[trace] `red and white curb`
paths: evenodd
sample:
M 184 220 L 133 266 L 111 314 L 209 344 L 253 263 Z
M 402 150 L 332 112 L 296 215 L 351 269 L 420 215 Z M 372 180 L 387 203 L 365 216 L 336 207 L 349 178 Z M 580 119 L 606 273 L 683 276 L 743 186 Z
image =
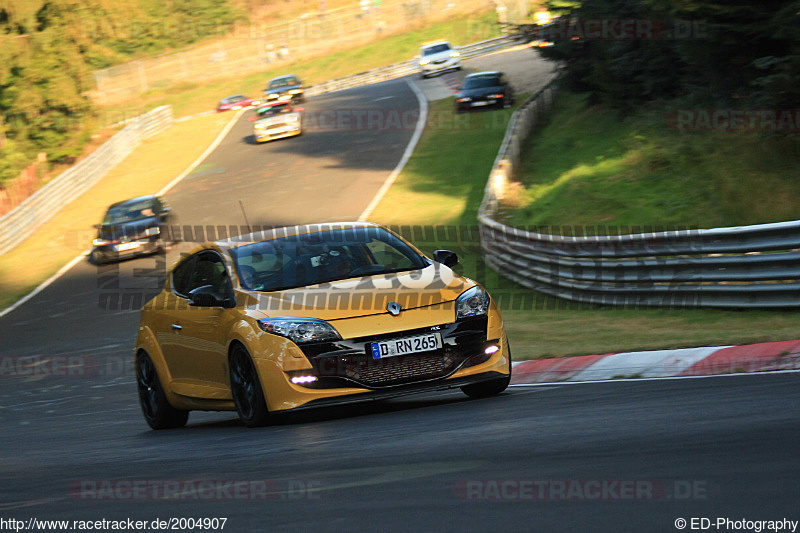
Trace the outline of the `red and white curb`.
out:
M 511 384 L 544 383 L 566 381 L 593 381 L 626 378 L 655 378 L 685 376 L 693 376 L 800 369 L 800 340 L 736 346 L 722 346 L 605 354 L 525 361 L 514 363 Z

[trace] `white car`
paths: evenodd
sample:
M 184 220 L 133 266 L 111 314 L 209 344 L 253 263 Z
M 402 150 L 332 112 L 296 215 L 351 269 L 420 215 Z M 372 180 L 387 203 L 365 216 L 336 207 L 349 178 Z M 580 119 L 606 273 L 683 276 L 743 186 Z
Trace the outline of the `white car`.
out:
M 419 58 L 419 64 L 423 79 L 432 74 L 448 70 L 461 68 L 460 54 L 457 50 L 453 48 L 447 40 L 436 41 L 425 43 L 420 47 Z
M 294 107 L 290 101 L 275 101 L 268 104 L 263 105 L 256 109 L 257 114 L 249 119 L 253 123 L 254 139 L 259 143 L 285 137 L 300 135 L 302 131 L 302 107 Z

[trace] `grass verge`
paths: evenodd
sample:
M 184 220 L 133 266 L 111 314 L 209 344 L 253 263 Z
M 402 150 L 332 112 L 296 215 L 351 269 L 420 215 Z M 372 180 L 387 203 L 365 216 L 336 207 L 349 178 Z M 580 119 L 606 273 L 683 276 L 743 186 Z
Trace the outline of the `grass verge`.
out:
M 230 113 L 200 117 L 174 124 L 163 132 L 148 139 L 113 170 L 88 191 L 64 207 L 46 224 L 38 229 L 23 243 L 0 257 L 0 309 L 6 308 L 51 276 L 74 257 L 89 248 L 95 235 L 93 225 L 100 222 L 107 206 L 115 201 L 157 192 L 183 171 L 202 154 L 232 117 Z
M 564 91 L 558 97 L 548 124 L 529 138 L 519 179 L 526 190 L 517 193 L 505 220 L 512 225 L 583 226 L 588 230 L 598 224 L 617 227 L 654 226 L 691 226 L 704 228 L 776 222 L 800 218 L 800 183 L 795 175 L 800 159 L 800 135 L 768 135 L 750 132 L 688 132 L 670 128 L 670 112 L 654 108 L 632 116 L 622 116 L 618 110 L 598 105 L 587 107 L 585 96 Z
M 414 154 L 392 188 L 373 212 L 370 220 L 395 227 L 427 253 L 439 248 L 448 248 L 458 252 L 461 264 L 455 270 L 484 284 L 501 307 L 516 360 L 611 352 L 752 343 L 800 338 L 800 312 L 771 311 L 694 309 L 687 310 L 671 309 L 636 310 L 583 305 L 553 298 L 521 287 L 495 273 L 482 261 L 476 219 L 477 211 L 491 166 L 500 144 L 510 115 L 509 111 L 493 111 L 460 115 L 453 115 L 453 98 L 431 103 L 429 122 Z M 614 140 L 596 139 L 599 150 L 614 149 Z M 564 166 L 568 158 L 556 152 L 551 159 L 561 159 Z M 540 158 L 541 163 L 557 167 L 559 163 Z M 459 120 L 469 120 L 469 126 L 455 127 Z

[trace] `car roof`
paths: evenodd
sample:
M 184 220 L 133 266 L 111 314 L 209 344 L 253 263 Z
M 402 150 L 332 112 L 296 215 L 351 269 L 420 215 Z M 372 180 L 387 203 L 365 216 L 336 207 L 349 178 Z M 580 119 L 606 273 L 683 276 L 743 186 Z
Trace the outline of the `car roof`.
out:
M 124 205 L 133 204 L 148 200 L 155 200 L 157 197 L 154 195 L 147 195 L 120 201 L 112 204 L 108 207 L 110 208 Z
M 296 75 L 294 74 L 289 74 L 285 75 L 281 75 L 271 79 L 270 82 L 277 80 L 289 78 L 299 79 L 300 78 Z
M 481 71 L 483 72 L 478 72 L 467 75 L 465 79 L 467 78 L 476 77 L 493 76 L 502 75 L 503 73 L 499 71 Z
M 329 231 L 366 228 L 384 229 L 384 227 L 378 224 L 367 222 L 338 222 L 334 223 L 324 223 L 281 227 L 242 235 L 228 239 L 217 241 L 214 244 L 219 247 L 227 250 L 248 244 L 281 238 L 315 233 Z

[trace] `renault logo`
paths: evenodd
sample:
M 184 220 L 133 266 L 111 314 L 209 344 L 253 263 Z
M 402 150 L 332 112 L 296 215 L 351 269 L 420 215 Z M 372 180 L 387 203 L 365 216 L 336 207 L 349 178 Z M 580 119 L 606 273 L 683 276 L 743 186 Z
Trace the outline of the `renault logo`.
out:
M 402 308 L 398 303 L 394 302 L 390 302 L 387 306 L 387 311 L 393 316 L 398 316 L 402 310 Z

